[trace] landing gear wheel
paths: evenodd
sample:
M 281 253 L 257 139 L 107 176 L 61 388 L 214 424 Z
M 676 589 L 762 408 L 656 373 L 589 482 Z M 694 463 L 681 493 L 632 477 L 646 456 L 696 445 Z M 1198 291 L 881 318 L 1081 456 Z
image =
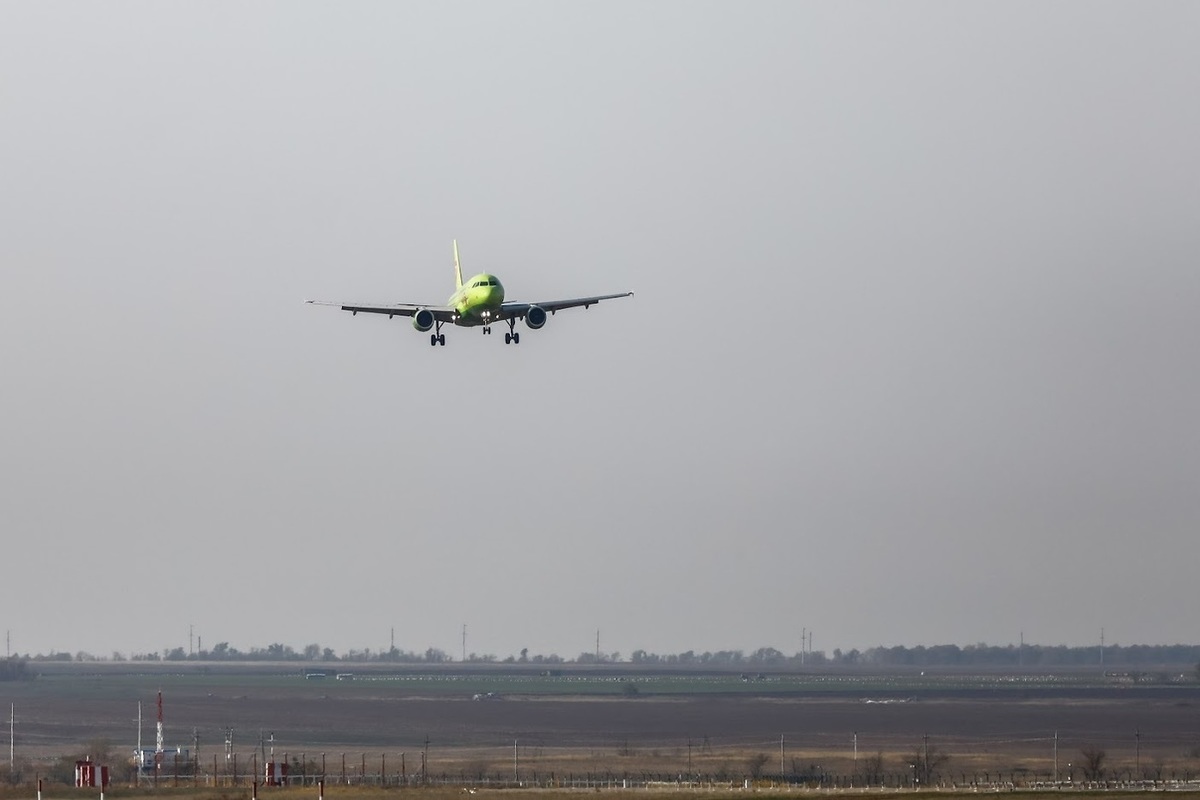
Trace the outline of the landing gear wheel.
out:
M 431 346 L 436 346 L 438 342 L 438 334 L 430 334 L 430 342 Z
M 436 337 L 438 341 L 436 342 L 441 346 L 445 346 L 445 338 L 444 334 L 441 334 Z
M 509 326 L 509 333 L 506 333 L 505 340 L 506 344 L 512 343 L 513 344 L 518 344 L 520 340 L 519 335 L 515 330 L 516 318 L 510 318 L 505 320 Z

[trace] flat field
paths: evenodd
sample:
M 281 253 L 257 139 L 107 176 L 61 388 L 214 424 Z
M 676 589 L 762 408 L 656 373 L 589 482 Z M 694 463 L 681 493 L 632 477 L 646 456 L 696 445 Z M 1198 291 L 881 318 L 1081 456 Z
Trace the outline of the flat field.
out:
M 183 773 L 194 756 L 203 781 L 257 773 L 272 749 L 307 781 L 322 773 L 331 784 L 404 782 L 419 774 L 532 778 L 552 775 L 701 775 L 734 778 L 759 775 L 850 776 L 862 773 L 870 758 L 896 782 L 911 777 L 913 760 L 927 748 L 942 760 L 937 770 L 959 782 L 1000 776 L 1028 781 L 1054 778 L 1080 780 L 1083 749 L 1104 750 L 1106 771 L 1113 777 L 1194 778 L 1200 771 L 1200 685 L 1186 682 L 1139 684 L 1084 675 L 1020 674 L 739 674 L 565 668 L 553 674 L 498 665 L 488 669 L 337 666 L 353 679 L 304 677 L 321 665 L 142 664 L 126 663 L 31 664 L 37 679 L 0 684 L 15 710 L 14 743 L 16 756 L 39 773 L 58 758 L 93 752 L 109 761 L 118 782 L 132 773 L 125 760 L 137 745 L 140 702 L 142 746 L 154 747 L 157 692 L 162 691 L 165 746 L 185 750 Z M 162 773 L 173 777 L 177 767 L 169 756 Z

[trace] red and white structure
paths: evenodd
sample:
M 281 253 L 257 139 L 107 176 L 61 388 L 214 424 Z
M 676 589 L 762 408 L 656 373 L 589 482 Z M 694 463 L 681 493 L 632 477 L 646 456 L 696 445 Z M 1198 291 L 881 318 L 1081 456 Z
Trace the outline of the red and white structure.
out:
M 98 765 L 88 759 L 75 762 L 75 786 L 78 788 L 99 786 L 103 789 L 109 785 L 109 771 L 107 765 Z

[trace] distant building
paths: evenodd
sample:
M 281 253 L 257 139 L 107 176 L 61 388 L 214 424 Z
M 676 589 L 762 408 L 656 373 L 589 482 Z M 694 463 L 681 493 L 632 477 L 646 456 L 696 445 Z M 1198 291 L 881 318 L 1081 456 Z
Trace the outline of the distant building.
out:
M 159 773 L 169 775 L 174 773 L 177 763 L 181 766 L 190 766 L 190 754 L 187 749 L 180 747 L 164 749 L 159 766 Z M 156 759 L 156 750 L 152 748 L 143 748 L 140 752 L 135 750 L 135 759 L 139 772 L 144 775 L 153 775 L 155 771 Z

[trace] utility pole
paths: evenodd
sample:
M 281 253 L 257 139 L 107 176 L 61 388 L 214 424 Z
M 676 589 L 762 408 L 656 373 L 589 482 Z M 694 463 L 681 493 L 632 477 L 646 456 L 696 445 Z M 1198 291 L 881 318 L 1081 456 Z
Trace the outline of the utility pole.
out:
M 807 633 L 807 629 L 802 627 L 802 629 L 800 659 L 801 666 L 804 666 L 805 660 L 805 654 Z
M 466 648 L 467 630 L 467 626 L 465 622 L 462 627 L 462 662 L 465 663 L 466 661 Z
M 781 734 L 780 741 L 780 775 L 781 781 L 785 771 L 785 738 L 783 734 Z
M 1054 782 L 1057 786 L 1058 780 L 1058 731 L 1055 729 L 1054 736 L 1054 746 L 1053 750 L 1054 762 Z
M 9 774 L 11 778 L 15 775 L 15 703 L 11 703 L 10 706 L 10 769 Z
M 1140 737 L 1141 739 L 1140 728 L 1135 731 L 1135 776 L 1137 780 L 1141 781 L 1140 758 Z
M 853 775 L 857 775 L 857 754 L 858 756 L 857 730 L 853 734 Z
M 924 762 L 922 771 L 927 785 L 931 776 L 928 752 L 928 735 L 927 733 L 923 735 L 923 760 Z
M 595 655 L 597 664 L 600 660 L 600 632 L 599 627 L 596 632 L 596 636 Z
M 1104 650 L 1105 642 L 1104 629 L 1102 626 L 1100 633 L 1100 650 L 1099 655 L 1100 665 L 1100 669 L 1103 677 L 1104 671 Z

